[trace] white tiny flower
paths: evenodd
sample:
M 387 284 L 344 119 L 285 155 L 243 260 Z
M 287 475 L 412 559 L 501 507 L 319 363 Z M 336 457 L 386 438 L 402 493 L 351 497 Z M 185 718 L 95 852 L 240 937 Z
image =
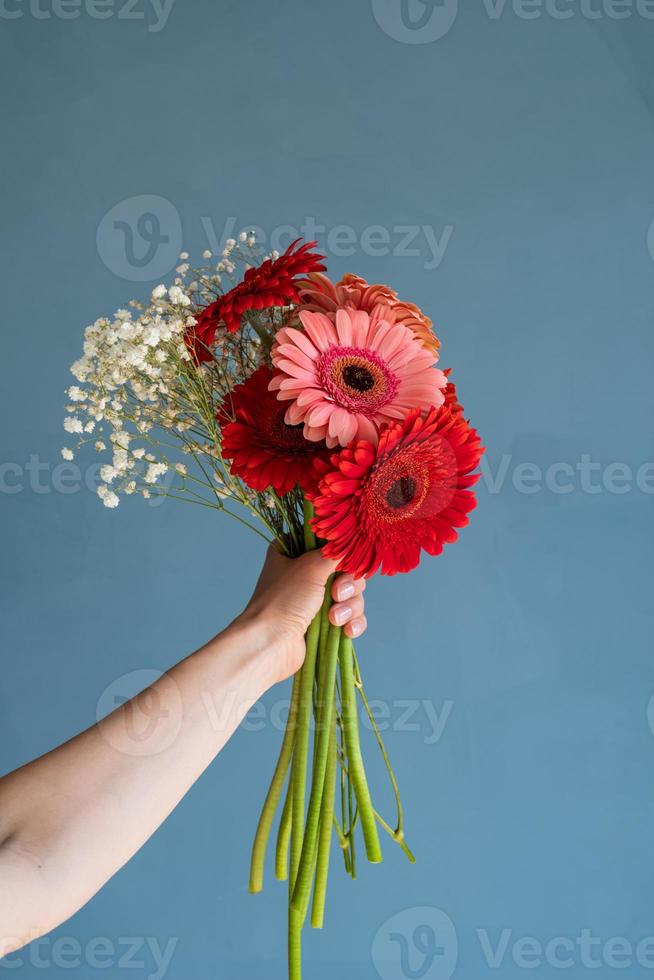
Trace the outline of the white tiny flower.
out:
M 128 448 L 131 438 L 131 434 L 126 430 L 113 431 L 110 437 L 112 442 L 116 445 L 121 447 L 124 449 Z
M 190 305 L 190 299 L 179 286 L 172 286 L 169 291 L 169 299 L 172 304 L 186 306 Z
M 160 476 L 167 472 L 168 466 L 162 463 L 151 463 L 147 469 L 144 478 L 145 482 L 149 484 L 154 484 L 158 478 Z
M 100 472 L 101 479 L 106 483 L 111 483 L 118 474 L 116 469 L 112 465 L 106 464 L 101 467 Z
M 188 470 L 185 464 L 181 463 L 176 463 L 175 465 L 175 469 L 178 473 L 182 475 L 186 475 L 188 471 Z
M 247 241 L 247 233 L 243 230 L 239 235 L 239 241 L 243 243 Z
M 100 452 L 106 450 L 106 444 L 101 440 L 99 440 L 95 442 L 95 447 L 96 451 Z
M 212 252 L 208 249 L 207 249 L 203 251 L 202 255 L 203 259 L 207 260 L 212 258 Z
M 179 259 L 183 261 L 188 259 L 189 257 L 189 253 L 185 251 L 182 251 L 179 255 Z
M 162 298 L 166 295 L 167 291 L 166 286 L 162 284 L 158 284 L 152 291 L 152 299 L 155 301 Z
M 151 495 L 149 491 L 145 489 L 142 491 L 142 495 L 144 499 L 149 499 Z
M 101 484 L 97 489 L 97 494 L 107 508 L 114 508 L 118 506 L 119 502 L 119 497 L 105 485 Z
M 67 417 L 64 421 L 64 428 L 66 432 L 73 433 L 83 433 L 83 425 L 80 419 L 74 416 L 70 416 L 72 417 Z
M 141 459 L 145 454 L 145 450 L 142 446 L 133 450 L 133 456 L 137 459 Z
M 74 452 L 69 448 L 65 447 L 61 449 L 61 454 L 64 460 L 69 460 L 69 461 L 74 459 Z

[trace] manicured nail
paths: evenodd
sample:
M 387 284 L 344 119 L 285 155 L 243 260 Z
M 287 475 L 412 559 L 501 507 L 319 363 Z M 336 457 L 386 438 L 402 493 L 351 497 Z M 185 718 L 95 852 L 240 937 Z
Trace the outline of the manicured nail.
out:
M 339 600 L 345 600 L 353 596 L 355 592 L 355 584 L 351 581 L 347 581 L 341 584 L 340 584 L 337 591 Z
M 349 620 L 352 614 L 352 610 L 351 607 L 346 605 L 347 606 L 340 606 L 335 609 L 334 616 L 335 621 L 338 626 L 342 625 Z
M 357 620 L 352 621 L 350 625 L 350 629 L 353 637 L 356 637 L 360 635 L 362 631 L 362 625 L 361 620 Z

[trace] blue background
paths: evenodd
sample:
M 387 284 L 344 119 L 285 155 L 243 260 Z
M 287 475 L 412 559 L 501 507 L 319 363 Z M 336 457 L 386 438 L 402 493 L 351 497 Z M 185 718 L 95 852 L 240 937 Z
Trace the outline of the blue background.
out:
M 86 323 L 152 288 L 125 278 L 135 272 L 101 220 L 117 204 L 137 221 L 140 196 L 158 195 L 179 215 L 185 247 L 197 256 L 228 219 L 267 231 L 311 217 L 328 230 L 347 223 L 358 240 L 350 257 L 330 249 L 330 269 L 390 283 L 433 315 L 443 342 L 443 365 L 454 365 L 462 397 L 489 449 L 479 508 L 459 544 L 406 578 L 376 580 L 368 591 L 369 632 L 360 646 L 369 696 L 389 702 L 388 744 L 404 796 L 415 868 L 388 841 L 385 862 L 349 882 L 334 855 L 326 932 L 307 937 L 307 979 L 405 980 L 393 941 L 373 938 L 388 919 L 404 909 L 408 943 L 426 905 L 445 911 L 458 935 L 457 979 L 493 977 L 477 932 L 486 929 L 494 946 L 512 929 L 500 975 L 523 976 L 510 945 L 522 937 L 622 937 L 634 944 L 654 933 L 650 896 L 654 859 L 654 739 L 647 720 L 652 680 L 651 495 L 633 481 L 623 493 L 610 492 L 606 467 L 618 461 L 636 469 L 652 457 L 654 264 L 646 240 L 654 213 L 653 22 L 638 14 L 589 18 L 573 2 L 571 19 L 519 16 L 509 4 L 493 19 L 481 0 L 467 3 L 446 35 L 427 44 L 398 41 L 396 0 L 376 4 L 381 27 L 369 3 L 176 2 L 161 30 L 144 0 L 127 16 L 49 16 L 7 0 L 0 33 L 4 130 L 3 227 L 2 479 L 0 769 L 7 772 L 94 722 L 97 701 L 110 682 L 143 668 L 166 668 L 211 635 L 243 606 L 263 553 L 259 543 L 236 525 L 172 501 L 157 508 L 132 500 L 110 513 L 88 489 L 57 491 L 63 392 Z M 246 890 L 249 844 L 281 734 L 269 724 L 240 731 L 153 839 L 57 936 L 179 940 L 167 975 L 170 979 L 283 977 L 285 968 L 285 889 L 269 878 L 263 896 L 249 897 Z M 585 454 L 596 464 L 592 493 L 577 472 L 564 494 L 542 484 L 525 494 L 520 465 L 580 464 Z M 422 234 L 412 244 L 418 255 L 392 254 L 402 225 L 452 230 L 442 263 L 434 269 Z M 414 699 L 452 708 L 437 742 L 422 707 L 403 725 L 401 702 Z M 387 254 L 374 255 L 361 233 L 374 224 L 388 230 Z M 26 950 L 16 977 L 44 975 Z M 417 976 L 447 980 L 443 956 Z M 70 969 L 50 963 L 51 974 L 93 976 L 90 966 Z M 382 769 L 370 772 L 375 794 L 388 803 Z M 586 976 L 578 946 L 567 977 Z M 46 466 L 37 479 L 25 469 L 32 455 Z M 635 958 L 628 976 L 652 976 Z M 149 956 L 129 977 L 153 973 Z M 279 689 L 265 699 L 267 710 L 288 693 Z M 536 975 L 560 975 L 547 961 Z M 124 975 L 117 961 L 104 976 Z

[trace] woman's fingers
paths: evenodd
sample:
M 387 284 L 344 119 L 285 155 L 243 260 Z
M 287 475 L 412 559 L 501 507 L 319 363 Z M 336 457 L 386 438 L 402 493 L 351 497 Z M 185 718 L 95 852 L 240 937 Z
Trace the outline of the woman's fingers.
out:
M 367 627 L 367 620 L 364 614 L 349 621 L 345 626 L 344 629 L 345 634 L 351 639 L 355 639 L 362 635 Z
M 343 574 L 336 577 L 332 585 L 332 596 L 334 603 L 330 610 L 329 618 L 334 625 L 343 626 L 345 634 L 352 639 L 359 637 L 366 630 L 367 622 L 364 612 L 364 592 L 366 585 L 365 579 L 354 579 L 351 575 Z
M 354 579 L 350 574 L 342 574 L 335 577 L 331 591 L 333 600 L 338 603 L 345 601 L 363 592 L 366 586 L 366 580 L 362 578 L 360 579 Z

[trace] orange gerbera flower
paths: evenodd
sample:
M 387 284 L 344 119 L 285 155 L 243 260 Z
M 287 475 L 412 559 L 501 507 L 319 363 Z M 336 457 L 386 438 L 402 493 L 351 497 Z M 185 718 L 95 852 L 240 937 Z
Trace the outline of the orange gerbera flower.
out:
M 399 300 L 396 292 L 385 284 L 370 284 L 364 279 L 354 274 L 348 273 L 337 283 L 333 283 L 327 276 L 317 272 L 310 272 L 306 279 L 296 282 L 300 304 L 306 309 L 317 312 L 334 313 L 337 308 L 350 306 L 368 312 L 380 305 L 387 307 L 393 323 L 404 325 L 410 329 L 425 348 L 437 354 L 440 346 L 440 342 L 433 331 L 432 322 L 416 305 Z

